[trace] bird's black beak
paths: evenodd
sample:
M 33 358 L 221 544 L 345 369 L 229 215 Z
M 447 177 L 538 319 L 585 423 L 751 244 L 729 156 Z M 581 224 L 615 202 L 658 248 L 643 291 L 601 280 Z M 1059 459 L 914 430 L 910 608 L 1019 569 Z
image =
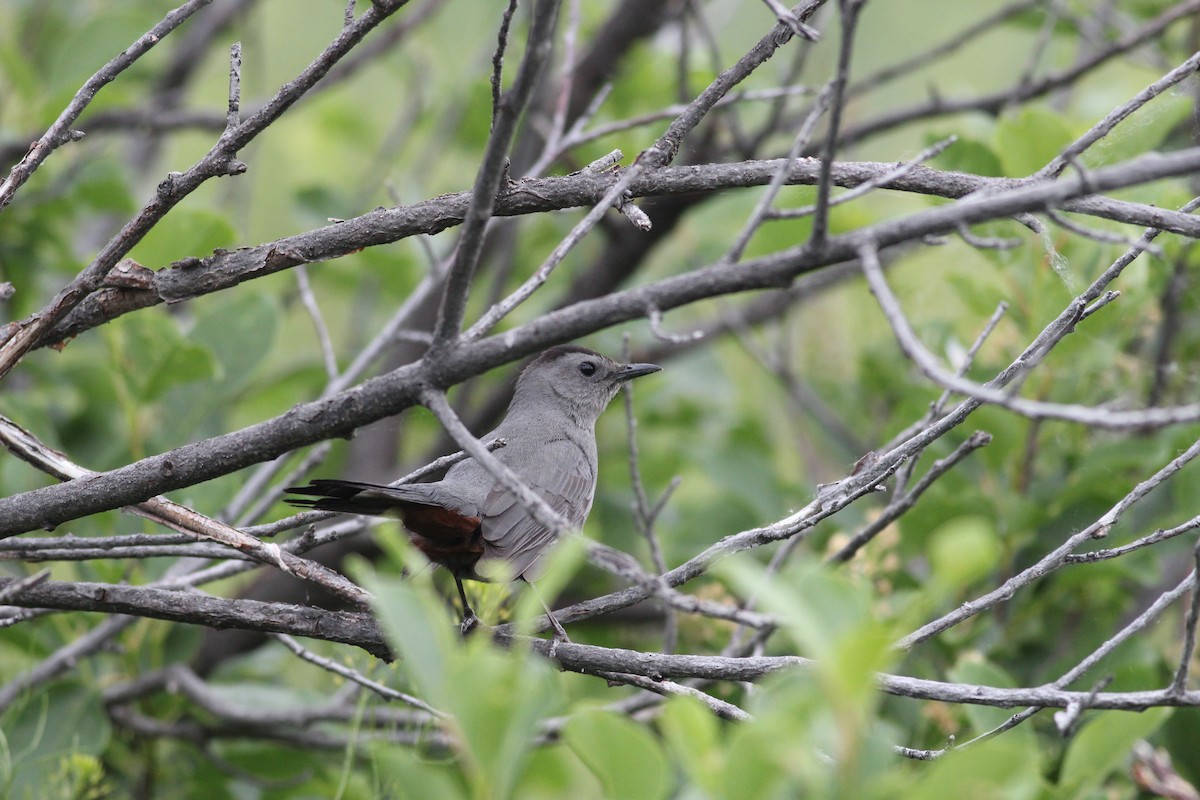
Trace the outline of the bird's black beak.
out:
M 647 363 L 636 363 L 625 365 L 612 375 L 613 380 L 619 383 L 622 383 L 635 378 L 660 371 L 662 368 L 658 365 Z

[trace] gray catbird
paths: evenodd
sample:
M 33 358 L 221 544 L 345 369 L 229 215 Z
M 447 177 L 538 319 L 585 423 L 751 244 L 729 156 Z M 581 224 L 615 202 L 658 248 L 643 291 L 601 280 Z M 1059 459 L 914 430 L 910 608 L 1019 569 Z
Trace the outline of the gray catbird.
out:
M 313 480 L 309 485 L 288 490 L 320 499 L 289 499 L 290 504 L 318 509 L 372 515 L 398 513 L 417 548 L 432 562 L 446 567 L 454 577 L 463 607 L 463 631 L 469 631 L 478 621 L 465 595 L 462 579 L 487 580 L 500 572 L 513 579 L 533 580 L 541 573 L 543 555 L 556 538 L 554 533 L 536 521 L 496 479 L 474 460 L 467 459 L 452 466 L 441 481 L 393 486 L 335 480 Z M 624 365 L 583 347 L 562 344 L 545 351 L 522 371 L 504 420 L 484 440 L 503 438 L 507 444 L 495 454 L 574 528 L 581 528 L 592 506 L 597 473 L 596 421 L 625 381 L 661 370 L 658 365 L 641 363 Z M 557 637 L 566 638 L 561 624 L 549 613 Z

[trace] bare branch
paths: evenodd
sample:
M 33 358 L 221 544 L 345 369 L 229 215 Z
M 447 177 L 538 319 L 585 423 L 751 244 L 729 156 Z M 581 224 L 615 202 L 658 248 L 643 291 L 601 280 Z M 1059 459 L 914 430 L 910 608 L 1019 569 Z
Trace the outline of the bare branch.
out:
M 977 614 L 1011 598 L 1019 589 L 1031 584 L 1065 563 L 1072 552 L 1091 539 L 1103 538 L 1127 510 L 1167 480 L 1200 454 L 1200 441 L 1196 441 L 1187 451 L 1174 459 L 1146 480 L 1138 484 L 1105 514 L 1086 528 L 1072 535 L 1061 545 L 1043 557 L 1036 563 L 1006 581 L 998 588 L 974 600 L 964 603 L 956 610 L 923 626 L 900 640 L 898 647 L 908 650 Z
M 1163 92 L 1195 74 L 1200 67 L 1200 52 L 1193 55 L 1161 78 L 1148 86 L 1134 97 L 1111 112 L 1036 173 L 1036 177 L 1058 177 L 1071 162 L 1094 144 L 1109 134 L 1117 125 Z
M 298 657 L 327 671 L 351 681 L 370 690 L 386 700 L 398 701 L 427 713 L 432 718 L 445 717 L 444 713 L 437 710 L 424 701 L 411 695 L 393 689 L 370 679 L 358 672 L 330 659 L 318 655 L 303 646 L 290 635 L 283 633 L 276 633 L 272 636 Z
M 888 504 L 882 513 L 856 534 L 843 546 L 826 560 L 833 563 L 841 563 L 849 560 L 881 531 L 913 507 L 923 492 L 927 489 L 939 478 L 976 450 L 990 443 L 992 438 L 990 434 L 977 431 L 945 458 L 935 461 L 929 470 L 911 490 Z
M 1191 592 L 1192 596 L 1184 624 L 1184 639 L 1179 664 L 1168 690 L 1180 695 L 1186 691 L 1189 672 L 1192 660 L 1195 654 L 1197 625 L 1200 620 L 1200 581 L 1196 580 L 1200 573 L 1200 542 L 1193 549 L 1193 555 L 1196 566 L 1193 570 L 1191 577 Z
M 184 173 L 171 173 L 158 186 L 154 196 L 102 249 L 95 259 L 55 296 L 43 310 L 15 326 L 0 345 L 0 378 L 6 375 L 26 352 L 54 325 L 89 295 L 101 288 L 108 273 L 170 210 L 201 185 L 213 177 L 241 174 L 247 166 L 236 159 L 236 154 L 277 119 L 315 84 L 371 30 L 402 6 L 408 0 L 376 0 L 352 26 L 344 28 L 332 44 L 295 79 L 284 86 L 263 108 L 233 127 L 227 127 L 213 147 L 195 164 Z M 195 0 L 191 5 L 200 6 L 203 0 Z
M 859 252 L 864 273 L 902 349 L 924 374 L 939 385 L 978 401 L 1001 406 L 1032 419 L 1061 419 L 1101 428 L 1130 429 L 1164 426 L 1200 420 L 1200 404 L 1136 410 L 1118 410 L 1020 399 L 1006 392 L 961 378 L 940 366 L 935 358 L 920 342 L 883 277 L 874 247 L 866 246 Z
M 490 134 L 476 179 L 456 250 L 454 263 L 448 274 L 431 349 L 438 351 L 459 335 L 469 290 L 482 250 L 484 234 L 507 171 L 508 151 L 520 116 L 531 96 L 539 74 L 551 51 L 553 31 L 559 7 L 559 0 L 535 0 L 526 51 L 511 89 L 505 96 L 499 96 L 498 75 L 493 86 L 499 99 Z
M 828 130 L 821 152 L 821 165 L 820 178 L 817 185 L 817 202 L 813 217 L 811 243 L 814 248 L 819 250 L 827 237 L 828 230 L 829 200 L 832 187 L 830 179 L 846 98 L 845 94 L 849 79 L 850 66 L 859 14 L 866 0 L 839 0 L 839 8 L 841 15 L 841 37 L 837 68 L 832 83 L 832 94 Z
M 190 0 L 171 11 L 155 26 L 140 37 L 87 80 L 49 129 L 30 148 L 23 159 L 11 169 L 9 174 L 0 186 L 0 210 L 7 206 L 15 193 L 56 148 L 65 142 L 77 140 L 80 136 L 69 127 L 88 106 L 100 89 L 117 78 L 122 72 L 198 11 L 208 5 L 213 0 Z

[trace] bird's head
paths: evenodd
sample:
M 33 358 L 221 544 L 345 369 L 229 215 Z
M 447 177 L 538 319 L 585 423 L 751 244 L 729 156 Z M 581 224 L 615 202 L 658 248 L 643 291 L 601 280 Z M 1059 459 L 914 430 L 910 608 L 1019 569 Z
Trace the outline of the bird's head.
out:
M 573 345 L 560 345 L 547 350 L 531 361 L 518 378 L 514 400 L 514 407 L 537 409 L 539 403 L 546 403 L 558 408 L 565 408 L 582 420 L 594 423 L 625 382 L 634 378 L 659 371 L 660 366 L 645 363 L 623 364 L 584 347 Z

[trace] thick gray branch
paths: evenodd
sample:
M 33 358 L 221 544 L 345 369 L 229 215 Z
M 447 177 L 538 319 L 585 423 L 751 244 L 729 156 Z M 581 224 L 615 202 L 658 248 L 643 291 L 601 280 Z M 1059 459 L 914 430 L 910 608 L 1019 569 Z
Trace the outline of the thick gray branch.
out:
M 346 221 L 260 245 L 229 251 L 220 250 L 202 259 L 186 259 L 159 271 L 144 270 L 126 262 L 108 277 L 110 287 L 95 293 L 38 341 L 40 347 L 60 342 L 133 310 L 162 303 L 172 303 L 219 291 L 302 264 L 324 261 L 419 234 L 433 234 L 463 223 L 469 202 L 469 194 L 464 191 L 393 209 L 380 209 Z M 781 159 L 647 169 L 628 186 L 632 197 L 680 195 L 766 185 L 779 173 L 787 185 L 816 185 L 821 168 L 815 159 L 800 159 L 786 170 Z M 619 179 L 615 175 L 582 172 L 574 175 L 524 180 L 511 185 L 498 196 L 493 213 L 498 216 L 519 216 L 593 205 Z M 1189 215 L 1151 206 L 1090 195 L 1063 200 L 1056 207 L 1064 210 L 1200 238 L 1200 220 Z M 906 174 L 883 185 L 890 190 L 955 199 L 977 192 L 990 193 L 1018 188 L 1022 181 L 942 171 L 915 165 Z M 896 170 L 895 163 L 849 162 L 832 165 L 831 181 L 844 188 L 855 188 Z M 0 326 L 0 342 L 12 330 Z
M 355 428 L 400 412 L 414 404 L 424 386 L 443 388 L 540 349 L 646 315 L 652 308 L 664 311 L 707 298 L 746 291 L 788 286 L 798 275 L 855 258 L 860 247 L 869 242 L 884 247 L 955 230 L 960 226 L 1066 203 L 1078 197 L 1200 170 L 1200 147 L 1165 155 L 1151 155 L 1120 165 L 1050 183 L 1019 184 L 1005 191 L 975 194 L 951 204 L 888 221 L 827 240 L 818 253 L 802 245 L 733 266 L 719 264 L 557 310 L 497 336 L 463 345 L 432 363 L 416 362 L 319 401 L 300 404 L 282 415 L 238 431 L 190 444 L 111 471 L 0 499 L 0 536 L 55 526 L 70 519 L 141 502 L 156 495 L 224 475 L 323 439 L 351 434 Z

